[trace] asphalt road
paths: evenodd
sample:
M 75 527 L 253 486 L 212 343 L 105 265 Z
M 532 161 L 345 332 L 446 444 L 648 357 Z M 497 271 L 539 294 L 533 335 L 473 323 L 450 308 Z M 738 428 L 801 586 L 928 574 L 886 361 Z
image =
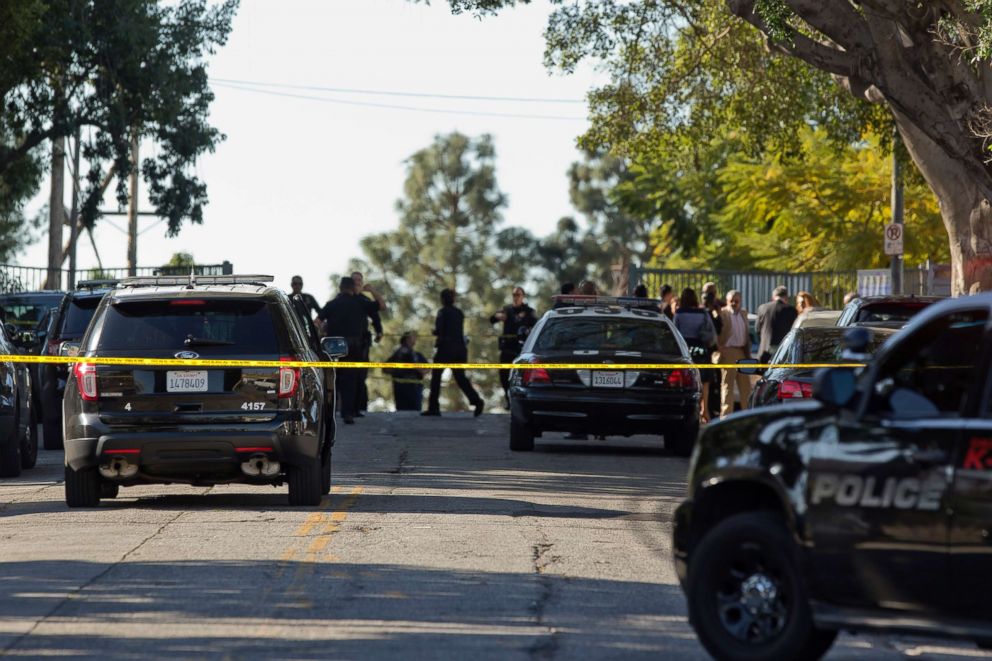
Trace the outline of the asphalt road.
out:
M 289 508 L 284 487 L 133 487 L 95 509 L 68 511 L 63 502 L 61 454 L 42 451 L 40 465 L 17 479 L 0 481 L 0 655 L 123 658 L 451 658 L 455 659 L 706 658 L 685 618 L 685 605 L 670 563 L 670 515 L 684 491 L 685 460 L 669 457 L 652 438 L 574 442 L 558 437 L 540 440 L 535 453 L 516 454 L 507 450 L 507 417 L 454 415 L 433 419 L 376 413 L 341 431 L 334 455 L 334 493 L 317 509 Z M 844 635 L 829 659 L 967 658 L 984 656 L 970 644 Z

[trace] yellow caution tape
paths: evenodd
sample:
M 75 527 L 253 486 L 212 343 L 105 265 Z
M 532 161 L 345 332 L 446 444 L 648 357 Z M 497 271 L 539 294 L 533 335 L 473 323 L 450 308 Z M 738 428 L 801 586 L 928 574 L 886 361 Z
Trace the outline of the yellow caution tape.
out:
M 739 365 L 733 364 L 638 363 L 430 363 L 325 361 L 204 359 L 77 356 L 0 355 L 0 362 L 39 364 L 68 364 L 83 363 L 99 365 L 226 368 L 239 367 L 264 367 L 268 368 L 289 367 L 338 368 L 353 369 L 465 369 L 480 370 L 503 369 L 540 369 L 551 370 L 572 369 L 595 370 L 650 370 L 692 368 L 701 369 L 737 369 L 741 367 L 760 369 L 779 368 L 794 369 L 839 368 L 864 368 L 864 363 L 757 364 Z

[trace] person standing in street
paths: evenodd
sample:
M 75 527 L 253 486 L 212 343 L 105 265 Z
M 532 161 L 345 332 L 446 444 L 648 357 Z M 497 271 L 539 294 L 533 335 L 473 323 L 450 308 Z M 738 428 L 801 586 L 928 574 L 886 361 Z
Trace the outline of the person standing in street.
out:
M 440 295 L 442 307 L 437 315 L 434 332 L 436 349 L 434 359 L 434 363 L 466 363 L 468 358 L 464 327 L 464 315 L 460 309 L 455 307 L 456 293 L 451 289 L 443 289 Z M 458 386 L 474 408 L 474 413 L 476 417 L 482 414 L 484 407 L 484 402 L 473 387 L 463 369 L 452 369 L 452 374 Z M 427 416 L 440 416 L 440 392 L 443 369 L 434 368 L 432 372 L 430 387 L 428 408 L 421 414 Z
M 717 338 L 717 351 L 714 355 L 714 362 L 723 365 L 734 365 L 740 359 L 750 357 L 750 342 L 748 330 L 747 311 L 741 307 L 741 292 L 731 289 L 726 296 L 727 305 L 720 310 L 721 330 Z M 731 368 L 722 368 L 721 373 L 721 398 L 720 415 L 722 419 L 734 412 L 734 389 L 736 385 L 740 398 L 740 405 L 742 410 L 747 408 L 752 385 L 749 376 Z
M 766 363 L 776 351 L 779 345 L 791 329 L 797 317 L 797 310 L 790 304 L 787 287 L 780 285 L 772 291 L 772 300 L 759 306 L 758 311 L 757 327 L 759 335 L 758 360 L 762 363 Z
M 311 320 L 314 314 L 319 314 L 321 309 L 316 299 L 311 294 L 303 292 L 303 281 L 302 277 L 298 275 L 294 275 L 291 279 L 291 290 L 289 294 L 290 297 L 299 296 L 305 307 L 307 314 Z
M 659 296 L 661 300 L 660 308 L 662 313 L 672 321 L 674 318 L 673 302 L 675 301 L 675 295 L 672 286 L 668 284 L 663 284 L 659 291 Z
M 717 337 L 708 309 L 700 306 L 695 290 L 687 288 L 682 291 L 678 308 L 673 323 L 688 345 L 693 362 L 697 364 L 712 364 L 712 356 Z M 710 417 L 708 407 L 709 393 L 715 370 L 711 369 L 699 369 L 702 388 L 702 397 L 700 401 L 701 422 L 708 422 Z
M 356 271 L 350 274 L 356 285 L 356 295 L 367 303 L 369 315 L 375 335 L 366 327 L 363 333 L 363 362 L 368 362 L 370 358 L 370 351 L 373 341 L 379 344 L 383 335 L 383 328 L 380 314 L 386 310 L 384 298 L 369 283 L 365 283 L 363 273 Z M 357 370 L 357 400 L 356 417 L 364 417 L 364 412 L 368 409 L 367 369 Z M 372 296 L 371 301 L 365 294 L 366 292 Z
M 349 348 L 345 362 L 362 362 L 364 354 L 364 334 L 367 330 L 371 312 L 367 298 L 357 296 L 355 282 L 351 277 L 343 277 L 340 282 L 338 295 L 322 308 L 318 318 L 325 323 L 327 336 L 340 336 L 345 338 Z M 336 383 L 342 419 L 347 424 L 354 424 L 358 402 L 357 396 L 358 376 L 356 368 L 337 369 Z
M 396 411 L 420 411 L 422 407 L 423 379 L 429 371 L 426 369 L 427 359 L 415 349 L 418 338 L 416 331 L 406 331 L 401 337 L 400 345 L 387 360 L 391 363 L 424 363 L 426 368 L 418 369 L 396 369 L 388 371 L 392 379 Z
M 525 301 L 525 291 L 517 285 L 512 291 L 512 303 L 490 317 L 490 324 L 503 323 L 502 333 L 498 339 L 499 353 L 499 362 L 504 364 L 512 362 L 520 353 L 523 343 L 522 335 L 529 331 L 537 322 L 535 311 Z M 510 370 L 502 368 L 499 372 L 500 382 L 508 403 L 508 385 Z

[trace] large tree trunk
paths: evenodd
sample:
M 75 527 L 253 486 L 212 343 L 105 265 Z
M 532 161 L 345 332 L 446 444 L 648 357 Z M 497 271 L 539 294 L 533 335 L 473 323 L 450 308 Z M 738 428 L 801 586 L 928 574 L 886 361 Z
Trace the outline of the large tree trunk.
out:
M 896 121 L 908 151 L 938 199 L 942 216 L 949 238 L 952 272 L 952 293 L 956 295 L 992 290 L 992 206 L 984 193 L 988 185 L 987 179 L 976 181 L 974 175 L 959 159 L 950 158 L 947 153 L 901 114 L 895 113 Z

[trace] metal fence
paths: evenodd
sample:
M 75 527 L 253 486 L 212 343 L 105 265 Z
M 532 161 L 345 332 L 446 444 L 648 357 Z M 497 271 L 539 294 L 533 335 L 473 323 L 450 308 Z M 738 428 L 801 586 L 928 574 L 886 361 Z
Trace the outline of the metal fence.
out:
M 685 287 L 692 287 L 700 296 L 703 284 L 714 281 L 721 296 L 731 289 L 740 290 L 742 297 L 742 306 L 750 311 L 756 311 L 758 306 L 770 300 L 773 289 L 783 284 L 792 296 L 802 290 L 812 294 L 823 307 L 838 309 L 842 307 L 844 294 L 857 289 L 857 271 L 795 273 L 791 272 L 745 272 L 729 270 L 693 270 L 651 269 L 632 266 L 629 273 L 630 293 L 637 284 L 643 283 L 651 296 L 657 296 L 661 286 L 665 284 L 671 285 L 677 297 Z
M 128 267 L 77 269 L 73 279 L 70 271 L 66 269 L 58 270 L 57 282 L 49 283 L 49 270 L 44 267 L 36 267 L 0 264 L 0 292 L 7 293 L 48 289 L 70 289 L 73 282 L 97 279 L 117 279 L 128 277 L 129 271 Z M 162 275 L 185 275 L 190 273 L 190 266 L 177 267 L 159 266 L 157 267 L 137 267 L 135 275 L 139 276 Z M 192 270 L 197 275 L 228 275 L 233 273 L 233 264 L 225 260 L 222 264 L 195 265 Z

